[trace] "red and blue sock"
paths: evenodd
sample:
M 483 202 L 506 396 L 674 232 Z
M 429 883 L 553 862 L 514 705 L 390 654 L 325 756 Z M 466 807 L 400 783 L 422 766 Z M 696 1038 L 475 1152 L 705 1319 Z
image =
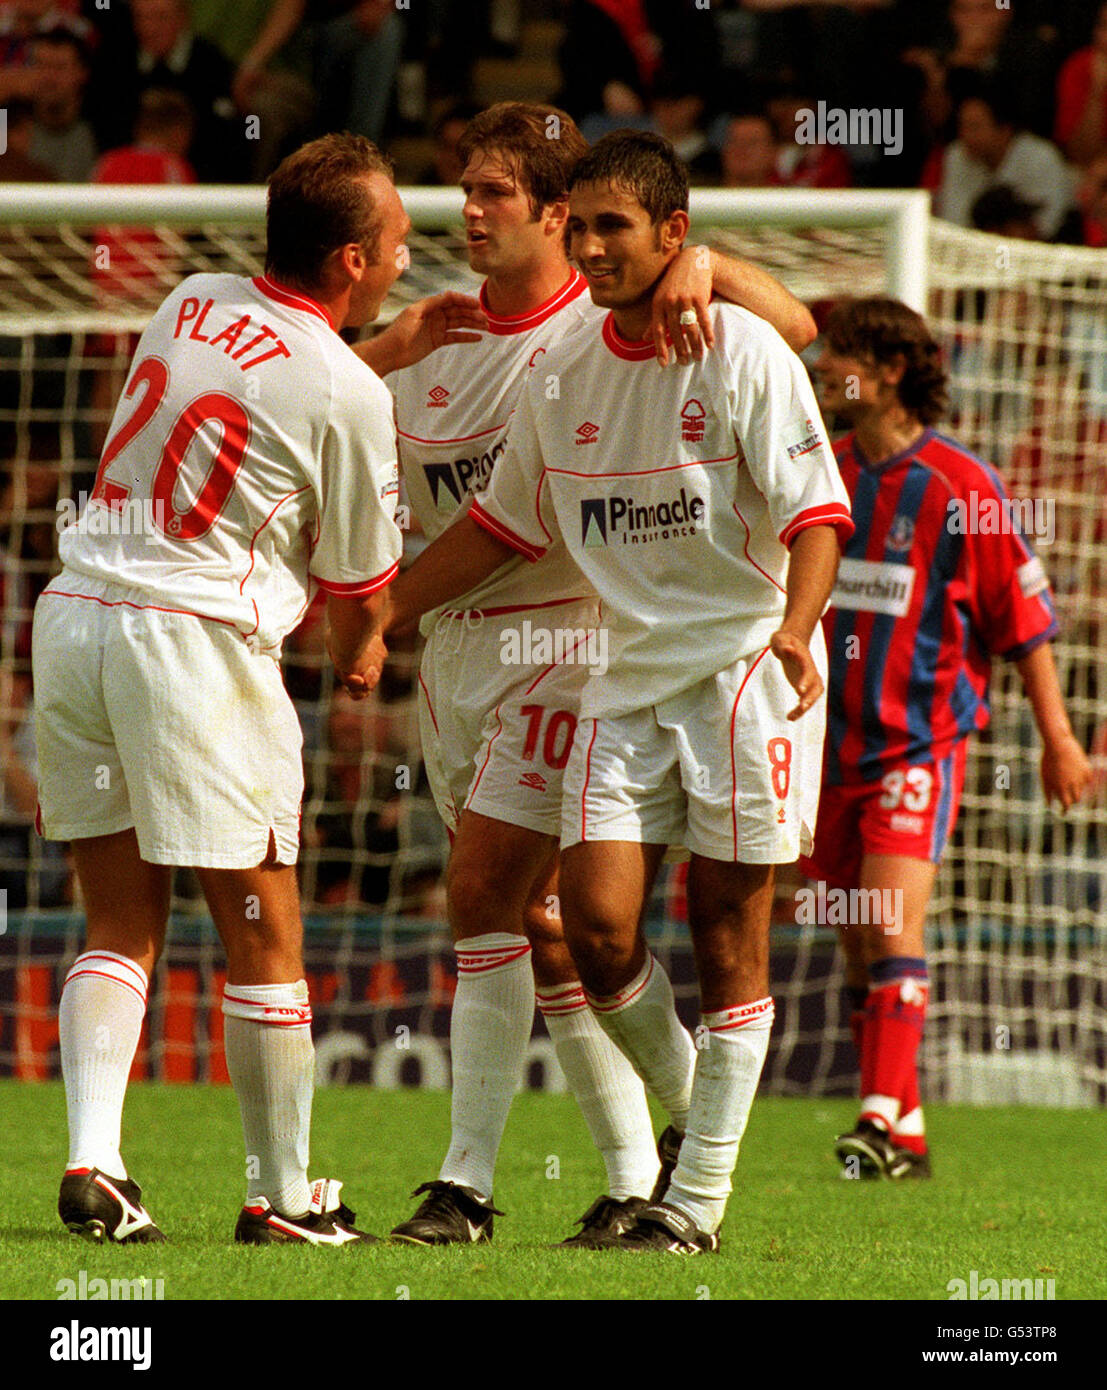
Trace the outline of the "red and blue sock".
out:
M 918 1152 L 926 1151 L 919 1103 L 916 1061 L 924 1025 L 929 985 L 925 959 L 904 956 L 879 959 L 870 966 L 870 984 L 861 1032 L 861 1120 L 868 1120 L 889 1133 L 895 1141 Z

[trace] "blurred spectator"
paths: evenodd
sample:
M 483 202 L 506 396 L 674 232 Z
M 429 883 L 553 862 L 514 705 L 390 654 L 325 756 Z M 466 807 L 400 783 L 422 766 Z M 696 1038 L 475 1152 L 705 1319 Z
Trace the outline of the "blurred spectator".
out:
M 644 115 L 661 72 L 686 90 L 699 93 L 709 111 L 717 108 L 719 64 L 719 48 L 713 11 L 691 0 L 567 0 L 564 37 L 557 54 L 563 83 L 554 100 L 578 120 L 597 113 L 617 119 Z
M 32 49 L 32 69 L 35 85 L 32 100 L 35 122 L 29 149 L 30 156 L 51 169 L 59 180 L 66 182 L 84 182 L 89 178 L 97 156 L 97 149 L 91 126 L 81 115 L 89 73 L 87 50 L 81 40 L 68 30 L 59 29 L 35 38 Z
M 976 229 L 998 235 L 1025 240 L 1040 240 L 1040 235 L 1036 219 L 1042 208 L 1042 203 L 1023 198 L 1009 185 L 997 184 L 978 196 L 971 207 L 971 223 Z
M 180 92 L 149 89 L 142 93 L 136 118 L 133 143 L 108 152 L 99 160 L 93 172 L 92 182 L 106 184 L 187 184 L 196 182 L 196 175 L 187 158 L 194 133 L 195 117 L 190 103 Z
M 233 80 L 234 97 L 241 111 L 252 111 L 270 63 L 306 20 L 311 27 L 315 92 L 319 100 L 319 118 L 326 129 L 346 129 L 380 143 L 384 131 L 402 52 L 404 29 L 393 0 L 276 0 L 265 22 L 240 63 Z
M 311 83 L 310 47 L 307 34 L 301 26 L 266 71 L 258 73 L 247 104 L 238 107 L 241 117 L 257 116 L 247 141 L 248 175 L 252 181 L 263 182 L 284 156 L 315 134 L 316 98 Z M 192 0 L 192 24 L 196 33 L 213 42 L 230 61 L 235 72 L 261 32 L 272 7 L 272 0 Z
M 249 158 L 245 126 L 237 119 L 230 93 L 232 66 L 214 44 L 192 33 L 189 0 L 131 0 L 131 31 L 105 40 L 94 68 L 91 106 L 102 148 L 117 148 L 131 140 L 142 93 L 151 88 L 181 92 L 191 104 L 197 121 L 190 159 L 200 181 L 227 181 L 242 177 Z
M 1107 152 L 1107 2 L 1099 10 L 1090 45 L 1073 54 L 1063 65 L 1058 81 L 1054 137 L 1071 161 L 1083 167 Z
M 1053 128 L 1053 90 L 1059 59 L 1055 32 L 1043 26 L 1015 25 L 1011 5 L 1001 6 L 994 0 L 950 0 L 948 14 L 950 34 L 936 47 L 914 47 L 904 56 L 921 68 L 926 78 L 925 106 L 933 136 L 938 140 L 949 138 L 949 123 L 963 99 L 986 80 L 1009 95 L 1018 124 L 1037 134 L 1049 135 Z
M 660 64 L 661 44 L 650 23 L 645 0 L 569 0 L 565 18 L 565 32 L 558 56 L 563 83 L 554 101 L 579 120 L 598 112 L 617 117 L 644 114 L 646 101 Z
M 1107 154 L 1094 161 L 1086 170 L 1078 190 L 1078 203 L 1083 216 L 1083 240 L 1085 245 L 1097 248 L 1107 247 Z
M 853 176 L 849 159 L 842 147 L 825 144 L 799 144 L 796 139 L 802 117 L 799 113 L 817 109 L 814 97 L 785 91 L 772 98 L 768 104 L 768 113 L 778 141 L 776 169 L 779 181 L 788 186 L 823 188 L 843 188 L 852 186 Z
M 776 82 L 783 80 L 816 89 L 831 105 L 868 107 L 888 104 L 880 96 L 893 55 L 902 47 L 902 27 L 894 0 L 741 0 L 741 7 L 755 19 L 755 41 L 756 67 L 749 75 Z
M 1041 202 L 1035 221 L 1041 239 L 1052 240 L 1061 232 L 1074 207 L 1073 180 L 1057 148 L 1050 141 L 1018 129 L 1016 112 L 1005 96 L 983 90 L 962 100 L 957 113 L 958 138 L 943 153 L 935 207 L 938 216 L 962 226 L 971 226 L 971 207 L 982 192 L 997 184 L 1006 184 L 1024 199 Z
M 751 112 L 732 116 L 726 124 L 721 154 L 723 187 L 732 188 L 750 188 L 776 186 L 781 182 L 777 170 L 778 149 L 775 130 L 769 117 L 762 113 Z
M 142 93 L 132 144 L 105 153 L 93 171 L 92 182 L 102 184 L 186 185 L 197 180 L 187 156 L 194 130 L 194 114 L 188 100 L 180 92 L 150 89 Z M 151 227 L 96 228 L 91 269 L 100 307 L 111 308 L 123 300 L 130 306 L 144 301 L 154 307 L 180 276 L 180 239 L 174 234 L 163 235 Z M 97 454 L 102 447 L 113 407 L 122 390 L 138 338 L 132 333 L 90 335 L 86 341 L 86 357 L 97 364 L 91 374 L 90 404 L 92 437 Z
M 434 123 L 432 132 L 434 144 L 432 162 L 417 176 L 416 183 L 425 186 L 429 185 L 456 187 L 460 180 L 464 166 L 458 154 L 458 143 L 468 123 L 482 109 L 475 103 L 465 101 L 452 104 L 441 113 Z
M 86 20 L 49 0 L 3 0 L 0 4 L 0 103 L 19 98 L 29 99 L 33 93 L 35 78 L 31 68 L 32 43 L 36 36 L 61 30 L 71 33 L 85 43 L 91 43 L 95 37 L 92 27 Z
M 692 79 L 678 70 L 672 73 L 663 72 L 658 77 L 649 106 L 653 128 L 670 142 L 688 169 L 693 182 L 719 178 L 720 166 L 718 155 L 710 148 L 707 136 L 702 126 L 706 105 Z
M 0 182 L 37 182 L 54 181 L 56 176 L 52 169 L 30 156 L 30 148 L 35 126 L 33 108 L 30 101 L 21 100 L 9 102 L 7 109 L 7 149 L 0 157 Z

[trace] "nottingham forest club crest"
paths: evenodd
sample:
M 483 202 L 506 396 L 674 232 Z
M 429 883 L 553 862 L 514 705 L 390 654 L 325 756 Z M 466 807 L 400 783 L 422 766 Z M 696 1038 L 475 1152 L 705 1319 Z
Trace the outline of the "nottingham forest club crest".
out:
M 705 431 L 705 410 L 701 402 L 696 399 L 692 398 L 684 403 L 681 412 L 681 438 L 683 442 L 694 443 L 703 443 Z

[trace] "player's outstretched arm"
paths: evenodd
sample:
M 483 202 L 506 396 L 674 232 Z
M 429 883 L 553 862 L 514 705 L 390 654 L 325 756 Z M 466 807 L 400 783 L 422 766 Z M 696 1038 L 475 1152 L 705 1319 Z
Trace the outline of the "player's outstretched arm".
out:
M 426 612 L 466 593 L 491 575 L 518 552 L 489 533 L 466 515 L 440 535 L 391 586 L 392 616 L 388 626 L 391 631 L 407 627 Z
M 387 653 L 383 637 L 392 609 L 390 589 L 386 588 L 364 598 L 327 595 L 327 646 L 340 682 L 355 699 L 364 699 L 378 683 Z
M 774 655 L 781 661 L 788 679 L 799 696 L 799 702 L 787 717 L 794 721 L 812 707 L 823 693 L 824 684 L 809 650 L 810 639 L 833 589 L 839 563 L 839 546 L 837 534 L 833 526 L 811 526 L 801 531 L 792 544 L 786 586 L 786 612 L 780 627 L 773 635 L 770 645 Z
M 433 351 L 447 344 L 478 342 L 489 326 L 476 298 L 454 292 L 447 293 L 421 300 L 402 311 L 385 330 L 376 336 L 354 346 L 355 353 L 381 377 L 416 363 Z
M 1092 782 L 1092 769 L 1086 754 L 1073 733 L 1064 705 L 1051 644 L 1045 641 L 1016 663 L 1044 746 L 1041 764 L 1042 786 L 1048 802 L 1059 800 L 1065 812 L 1084 795 Z
M 709 307 L 713 296 L 743 307 L 770 323 L 796 353 L 801 351 L 817 337 L 816 323 L 807 308 L 771 275 L 748 262 L 723 255 L 705 246 L 686 247 L 667 269 L 653 296 L 651 329 L 659 364 L 667 366 L 670 343 L 679 363 L 686 364 L 715 345 Z M 696 323 L 681 324 L 681 313 L 695 312 Z

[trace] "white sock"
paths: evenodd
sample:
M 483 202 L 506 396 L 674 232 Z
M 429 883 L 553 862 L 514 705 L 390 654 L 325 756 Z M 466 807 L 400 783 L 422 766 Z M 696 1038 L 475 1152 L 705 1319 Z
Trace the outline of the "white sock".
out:
M 582 986 L 577 981 L 536 991 L 537 1000 L 561 1066 L 607 1169 L 607 1194 L 620 1201 L 633 1196 L 648 1198 L 657 1179 L 659 1164 L 644 1085 L 625 1056 L 601 1028 L 587 1004 Z
M 67 1104 L 69 1139 L 68 1168 L 97 1168 L 109 1176 L 124 1180 L 128 1175 L 120 1154 L 121 1119 L 127 1083 L 146 1010 L 148 980 L 145 971 L 130 958 L 108 951 L 88 951 L 79 956 L 65 978 L 59 1011 L 59 1041 Z
M 629 1060 L 649 1091 L 667 1111 L 675 1127 L 683 1133 L 687 1123 L 697 1051 L 691 1036 L 681 1024 L 675 1010 L 673 991 L 667 975 L 652 954 L 648 954 L 645 966 L 638 976 L 616 995 L 607 997 L 593 996 L 586 991 L 586 998 L 600 1024 Z
M 491 1198 L 496 1157 L 512 1099 L 520 1085 L 526 1048 L 530 1038 L 534 1011 L 534 986 L 529 944 L 523 936 L 510 933 L 490 933 L 457 942 L 458 980 L 451 1016 L 452 1101 L 451 1106 L 451 1143 L 439 1173 L 439 1179 L 475 1189 L 482 1197 Z
M 307 1176 L 313 1084 L 314 1054 L 307 983 L 302 979 L 296 982 L 253 986 L 226 984 L 223 992 L 224 1048 L 229 1075 L 239 1101 L 246 1148 L 248 1200 L 262 1196 L 282 1215 L 293 1217 L 307 1213 L 311 1202 Z
M 774 1014 L 772 998 L 702 1016 L 708 1030 L 707 1043 L 698 1053 L 688 1126 L 681 1147 L 679 1160 L 664 1201 L 687 1214 L 701 1231 L 712 1233 L 720 1226 L 731 1189 L 731 1178 L 766 1056 Z

